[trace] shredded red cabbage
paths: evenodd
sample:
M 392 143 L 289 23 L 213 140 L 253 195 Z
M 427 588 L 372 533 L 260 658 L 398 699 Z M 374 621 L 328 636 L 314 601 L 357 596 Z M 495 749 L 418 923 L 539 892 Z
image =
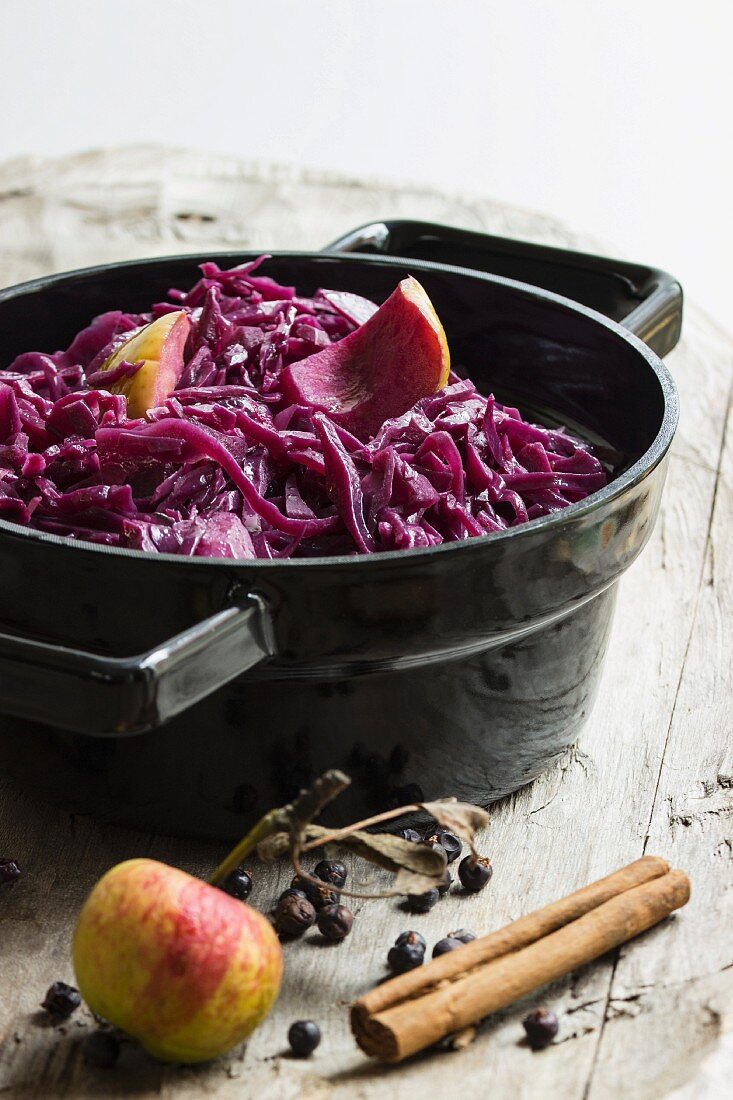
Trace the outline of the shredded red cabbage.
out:
M 168 300 L 139 315 L 113 310 L 94 319 L 63 352 L 26 352 L 0 372 L 0 518 L 73 539 L 156 552 L 227 558 L 274 558 L 363 553 L 428 546 L 490 534 L 566 507 L 607 484 L 605 470 L 588 445 L 561 429 L 549 429 L 524 421 L 519 412 L 477 392 L 473 383 L 452 373 L 446 387 L 383 425 L 375 436 L 362 442 L 315 408 L 287 405 L 277 389 L 280 369 L 344 337 L 371 316 L 377 306 L 348 292 L 320 290 L 310 299 L 255 272 L 263 258 L 225 272 L 214 263 L 201 264 L 202 278 L 187 292 L 170 290 Z M 149 411 L 146 420 L 127 418 L 126 398 L 100 387 L 134 375 L 138 365 L 124 362 L 108 374 L 99 368 L 133 330 L 167 312 L 185 308 L 192 322 L 182 378 L 164 406 Z

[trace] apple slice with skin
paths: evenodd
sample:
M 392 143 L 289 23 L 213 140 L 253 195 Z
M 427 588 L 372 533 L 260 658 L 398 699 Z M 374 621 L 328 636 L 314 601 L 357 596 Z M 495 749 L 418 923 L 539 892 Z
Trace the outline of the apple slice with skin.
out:
M 108 357 L 100 368 L 102 372 L 112 371 L 123 363 L 143 363 L 132 376 L 116 380 L 109 385 L 110 392 L 125 394 L 127 398 L 128 414 L 131 418 L 143 418 L 148 410 L 162 404 L 175 388 L 184 368 L 183 352 L 191 327 L 191 323 L 185 311 L 180 310 L 165 314 L 136 332 L 126 340 Z
M 416 279 L 409 277 L 400 282 L 394 292 L 365 323 L 341 340 L 283 369 L 279 377 L 281 392 L 288 402 L 313 406 L 327 413 L 330 418 L 362 439 L 375 434 L 386 420 L 404 414 L 420 399 L 438 391 L 447 384 L 450 368 L 450 356 L 445 333 L 428 295 Z

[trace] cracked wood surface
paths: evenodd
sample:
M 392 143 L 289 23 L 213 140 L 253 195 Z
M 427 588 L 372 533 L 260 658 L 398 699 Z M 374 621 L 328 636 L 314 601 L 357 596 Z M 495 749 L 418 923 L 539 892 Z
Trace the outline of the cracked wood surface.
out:
M 730 743 L 733 582 L 733 440 L 728 422 L 733 361 L 733 340 L 688 304 L 682 343 L 667 360 L 681 390 L 682 413 L 659 523 L 650 546 L 621 582 L 614 628 L 598 703 L 577 746 L 554 770 L 494 808 L 485 844 L 496 871 L 489 890 L 474 897 L 451 897 L 426 916 L 406 918 L 395 901 L 357 902 L 354 933 L 342 948 L 323 948 L 310 938 L 287 947 L 284 989 L 272 1014 L 247 1045 L 209 1066 L 192 1069 L 160 1066 L 127 1043 L 116 1071 L 90 1070 L 81 1060 L 77 1043 L 91 1024 L 84 1010 L 64 1028 L 45 1027 L 36 1007 L 51 980 L 71 980 L 69 937 L 83 896 L 103 870 L 124 857 L 147 854 L 202 874 L 219 860 L 223 847 L 139 834 L 77 819 L 33 802 L 0 778 L 0 853 L 18 857 L 26 872 L 17 886 L 0 894 L 0 1093 L 14 1096 L 313 1097 L 411 1100 L 421 1092 L 448 1098 L 456 1089 L 501 1100 L 556 1096 L 572 1100 L 617 1098 L 688 1100 L 725 1096 L 733 1066 L 733 762 Z M 578 248 L 597 246 L 547 218 L 475 198 L 245 164 L 228 158 L 139 148 L 80 155 L 57 161 L 22 160 L 0 166 L 0 284 L 49 271 L 119 258 L 226 247 L 315 247 L 354 225 L 377 217 L 414 216 Z M 394 1069 L 375 1066 L 358 1054 L 348 1032 L 345 1005 L 382 977 L 386 948 L 404 927 L 416 924 L 432 943 L 454 926 L 486 932 L 635 858 L 645 851 L 662 855 L 691 875 L 691 903 L 661 927 L 484 1023 L 475 1042 L 460 1054 L 432 1054 Z M 559 1040 L 544 1053 L 533 1055 L 521 1040 L 521 1016 L 539 1002 L 562 1014 Z M 319 1019 L 325 1038 L 314 1058 L 300 1063 L 284 1055 L 286 1027 L 300 1016 Z M 288 868 L 256 869 L 254 903 L 265 908 L 289 878 Z

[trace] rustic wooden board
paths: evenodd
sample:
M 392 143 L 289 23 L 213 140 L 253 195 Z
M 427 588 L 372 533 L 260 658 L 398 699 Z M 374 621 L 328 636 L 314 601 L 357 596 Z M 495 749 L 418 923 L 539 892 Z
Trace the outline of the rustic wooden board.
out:
M 50 980 L 73 980 L 68 951 L 71 927 L 85 893 L 102 871 L 121 858 L 146 853 L 202 874 L 221 856 L 221 848 L 112 829 L 35 804 L 0 779 L 0 851 L 22 860 L 25 876 L 13 890 L 0 894 L 0 1092 L 19 1096 L 310 1097 L 319 1098 L 449 1096 L 457 1089 L 498 1099 L 560 1096 L 573 1100 L 721 1097 L 729 1086 L 733 1049 L 729 1030 L 733 996 L 733 762 L 730 748 L 733 587 L 733 442 L 726 436 L 733 362 L 733 340 L 688 305 L 683 342 L 668 360 L 682 392 L 682 419 L 659 524 L 649 547 L 623 581 L 600 699 L 576 749 L 550 773 L 495 808 L 484 845 L 494 859 L 495 875 L 489 890 L 473 898 L 451 897 L 426 916 L 406 918 L 395 901 L 358 902 L 355 931 L 342 948 L 322 948 L 312 937 L 286 947 L 286 975 L 280 1002 L 247 1046 L 205 1068 L 161 1067 L 128 1043 L 114 1072 L 90 1071 L 79 1058 L 78 1041 L 90 1024 L 84 1012 L 62 1029 L 43 1026 L 35 1009 Z M 0 166 L 0 282 L 7 283 L 45 271 L 118 258 L 225 247 L 317 247 L 357 223 L 384 216 L 422 217 L 575 247 L 593 246 L 550 220 L 474 198 L 248 165 L 224 158 L 140 148 L 89 154 L 56 162 L 21 161 Z M 382 976 L 386 948 L 405 926 L 418 926 L 431 942 L 459 925 L 485 932 L 646 852 L 662 854 L 691 874 L 694 899 L 677 917 L 617 953 L 555 984 L 538 999 L 562 1012 L 561 1036 L 549 1050 L 534 1056 L 521 1041 L 521 1004 L 484 1027 L 474 1045 L 459 1055 L 434 1054 L 391 1070 L 372 1065 L 358 1053 L 348 1032 L 345 1005 Z M 284 1055 L 286 1026 L 303 1015 L 320 1020 L 325 1038 L 316 1056 L 302 1063 Z M 256 904 L 266 907 L 289 877 L 287 868 L 257 869 Z

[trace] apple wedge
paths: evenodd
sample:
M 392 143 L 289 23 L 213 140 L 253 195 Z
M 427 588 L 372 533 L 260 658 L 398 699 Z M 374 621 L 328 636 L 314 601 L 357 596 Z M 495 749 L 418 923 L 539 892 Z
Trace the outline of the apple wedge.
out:
M 285 368 L 280 375 L 281 392 L 288 402 L 313 406 L 324 411 L 335 421 L 359 437 L 366 438 L 376 433 L 385 420 L 399 416 L 411 408 L 418 400 L 442 389 L 447 384 L 450 368 L 450 355 L 445 333 L 428 295 L 416 279 L 409 277 L 400 282 L 394 292 L 365 323 L 341 340 Z
M 191 326 L 188 315 L 181 310 L 165 314 L 136 332 L 117 348 L 105 361 L 99 369 L 103 372 L 113 372 L 124 363 L 143 363 L 131 377 L 118 378 L 107 387 L 112 393 L 125 394 L 127 398 L 128 414 L 131 418 L 143 418 L 148 410 L 162 404 L 175 388 L 183 370 L 183 352 Z

